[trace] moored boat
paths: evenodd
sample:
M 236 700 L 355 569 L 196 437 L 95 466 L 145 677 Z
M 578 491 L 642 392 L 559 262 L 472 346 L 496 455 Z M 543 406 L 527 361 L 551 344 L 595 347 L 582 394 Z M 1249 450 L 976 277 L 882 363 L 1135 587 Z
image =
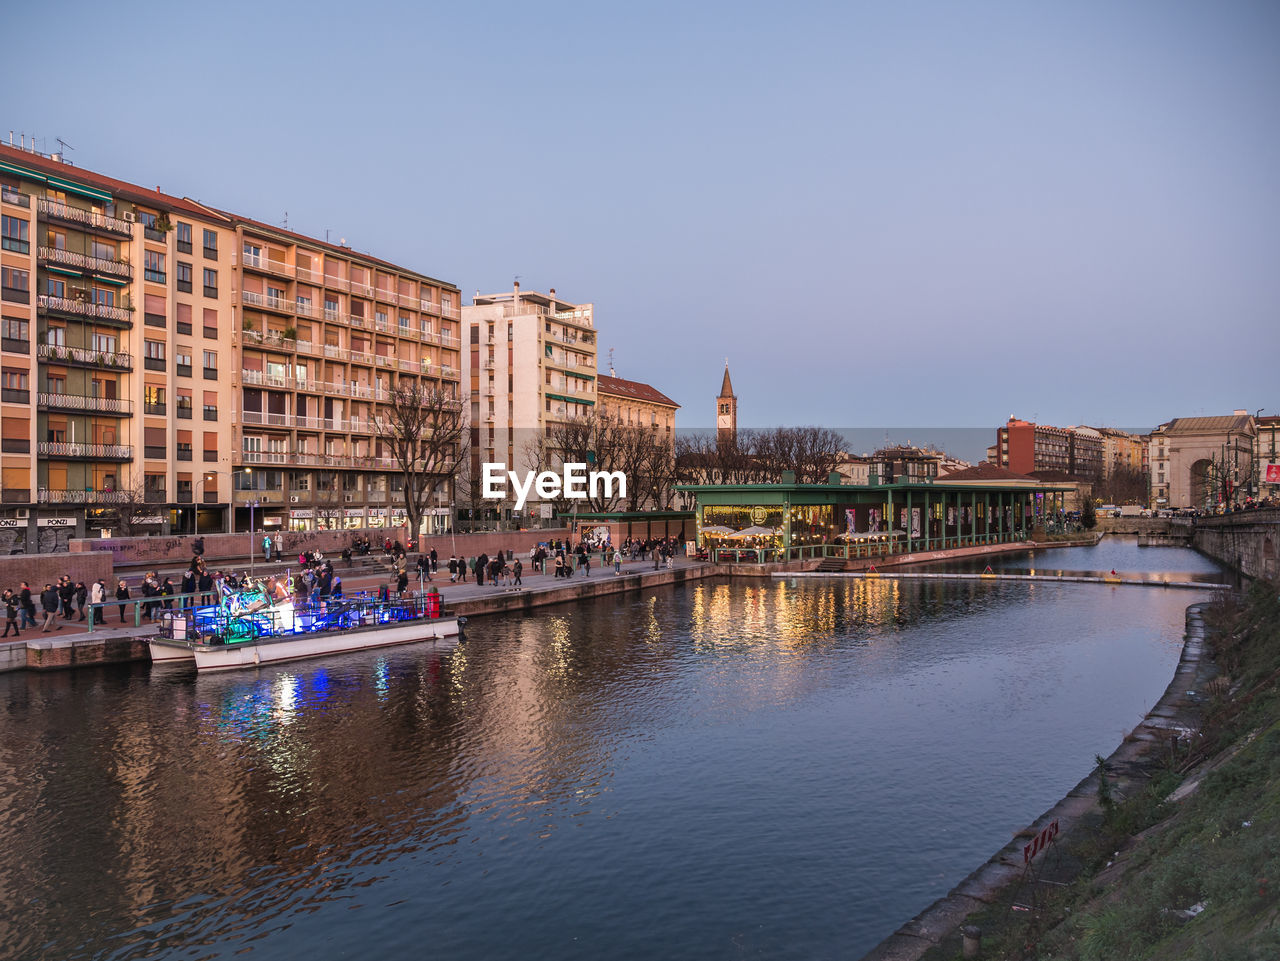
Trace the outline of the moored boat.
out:
M 463 619 L 444 613 L 437 592 L 393 601 L 362 595 L 333 599 L 297 606 L 291 597 L 271 583 L 239 591 L 224 591 L 218 604 L 164 613 L 159 633 L 150 640 L 151 659 L 157 663 L 193 662 L 198 671 L 247 667 L 390 646 L 459 638 Z

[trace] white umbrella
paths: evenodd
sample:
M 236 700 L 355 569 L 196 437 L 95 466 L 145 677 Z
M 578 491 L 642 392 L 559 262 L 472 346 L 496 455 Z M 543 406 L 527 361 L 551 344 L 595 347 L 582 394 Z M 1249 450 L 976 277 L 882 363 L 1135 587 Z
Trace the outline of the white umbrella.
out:
M 718 536 L 722 536 L 732 534 L 732 529 L 728 527 L 716 525 L 701 527 L 701 533 L 705 535 Z
M 728 535 L 728 537 L 736 539 L 745 539 L 753 537 L 774 536 L 776 532 L 773 529 L 760 526 L 753 526 Z

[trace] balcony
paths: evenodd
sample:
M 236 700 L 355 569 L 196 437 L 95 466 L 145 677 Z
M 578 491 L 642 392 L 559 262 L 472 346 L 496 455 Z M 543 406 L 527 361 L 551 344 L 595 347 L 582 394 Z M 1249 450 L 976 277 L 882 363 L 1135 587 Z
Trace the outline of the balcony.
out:
M 131 280 L 133 275 L 132 268 L 127 260 L 101 258 L 53 247 L 43 246 L 38 247 L 38 260 L 46 265 L 50 263 L 87 273 L 91 273 Z
M 30 404 L 30 390 L 21 388 L 0 388 L 0 402 L 18 404 Z
M 123 416 L 133 416 L 133 402 L 127 399 L 62 393 L 39 392 L 38 397 L 38 406 L 47 409 L 101 413 Z
M 245 340 L 277 347 L 284 349 L 293 349 L 297 344 L 296 339 L 286 336 L 283 332 L 269 329 L 265 331 L 254 329 L 244 329 L 242 333 Z
M 262 371 L 257 370 L 241 369 L 241 384 L 248 384 L 281 388 L 291 389 L 296 385 L 293 378 L 282 375 L 267 374 Z
M 80 209 L 49 198 L 39 198 L 37 205 L 38 213 L 47 219 L 54 220 L 128 237 L 132 237 L 132 224 L 122 219 L 87 210 Z
M 242 264 L 244 268 L 281 277 L 293 279 L 295 272 L 294 268 L 285 262 L 258 255 L 243 255 L 238 258 L 232 257 L 232 265 Z
M 363 283 L 355 281 L 350 281 L 349 288 L 351 293 L 359 296 L 368 297 L 372 297 L 374 292 L 372 287 Z
M 286 297 L 267 295 L 253 291 L 243 290 L 241 294 L 242 303 L 246 305 L 270 310 L 289 315 L 296 313 L 296 302 Z
M 65 490 L 41 488 L 37 492 L 39 504 L 102 505 L 128 502 L 132 494 L 127 491 L 103 490 Z
M 26 504 L 31 502 L 31 490 L 28 488 L 7 488 L 0 491 L 0 503 L 5 503 Z
M 38 310 L 42 312 L 62 314 L 89 319 L 115 322 L 127 326 L 132 324 L 132 308 L 93 303 L 89 301 L 44 295 L 38 295 L 37 300 Z
M 93 444 L 58 442 L 38 442 L 37 453 L 40 457 L 81 460 L 128 461 L 133 460 L 133 447 L 128 445 Z
M 292 427 L 298 419 L 293 415 L 282 413 L 266 413 L 259 411 L 250 411 L 246 410 L 241 412 L 241 423 L 248 426 Z
M 281 451 L 269 451 L 243 450 L 241 456 L 241 461 L 245 464 L 285 464 L 290 462 L 292 458 L 288 453 Z
M 144 415 L 163 416 L 167 414 L 167 404 L 164 402 L 144 402 Z
M 30 351 L 30 344 L 29 340 L 4 337 L 0 339 L 0 350 L 7 352 L 25 354 L 29 355 Z
M 132 354 L 126 353 L 50 344 L 37 344 L 37 355 L 40 360 L 57 362 L 88 367 L 99 367 L 125 371 L 132 370 L 133 365 Z

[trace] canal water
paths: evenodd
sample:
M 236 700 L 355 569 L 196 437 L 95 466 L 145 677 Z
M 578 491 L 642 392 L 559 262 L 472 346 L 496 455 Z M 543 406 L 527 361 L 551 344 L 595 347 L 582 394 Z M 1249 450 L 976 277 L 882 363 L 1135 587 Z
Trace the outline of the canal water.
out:
M 16 958 L 207 958 L 696 959 L 857 957 L 960 880 L 1088 773 L 1095 754 L 1109 754 L 1163 692 L 1179 660 L 1185 608 L 1207 594 L 1151 587 L 1015 582 L 896 582 L 888 579 L 702 584 L 554 608 L 530 616 L 474 619 L 464 645 L 403 648 L 212 677 L 139 665 L 0 678 L 0 956 Z M 1148 556 L 1173 570 L 1201 570 L 1197 554 L 1165 549 Z M 1066 569 L 1096 564 L 1066 548 L 1054 559 Z

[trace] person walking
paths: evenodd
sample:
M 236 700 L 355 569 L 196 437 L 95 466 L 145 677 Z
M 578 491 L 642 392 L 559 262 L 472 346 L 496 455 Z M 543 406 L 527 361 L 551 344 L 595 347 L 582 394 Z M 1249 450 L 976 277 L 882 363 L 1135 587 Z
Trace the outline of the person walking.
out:
M 19 595 L 11 591 L 5 591 L 4 599 L 6 625 L 3 637 L 8 637 L 11 630 L 15 637 L 20 636 L 18 621 L 20 602 Z
M 430 571 L 433 574 L 438 573 L 438 557 L 436 549 L 434 547 L 429 551 Z
M 18 595 L 20 607 L 21 622 L 20 627 L 23 629 L 36 627 L 36 612 L 35 605 L 28 582 L 22 581 L 20 590 Z
M 130 596 L 130 592 L 125 580 L 120 578 L 115 592 L 115 596 L 117 600 L 120 621 L 121 625 L 125 623 L 125 612 L 126 604 L 122 602 L 129 600 Z
M 47 583 L 41 595 L 41 604 L 44 614 L 44 623 L 41 629 L 42 632 L 49 632 L 60 607 L 60 594 L 52 585 Z
M 451 583 L 456 583 L 457 580 L 458 564 L 457 556 L 452 554 L 448 562 L 448 568 Z
M 513 586 L 518 588 L 522 586 L 522 577 L 523 565 L 521 560 L 517 557 L 514 561 L 512 569 L 514 582 Z

